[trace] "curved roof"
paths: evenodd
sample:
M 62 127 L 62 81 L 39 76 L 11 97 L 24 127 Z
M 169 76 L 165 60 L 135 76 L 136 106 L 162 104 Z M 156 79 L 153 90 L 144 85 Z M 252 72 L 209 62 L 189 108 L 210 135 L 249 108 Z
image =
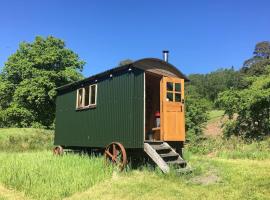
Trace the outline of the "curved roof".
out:
M 159 74 L 166 76 L 171 76 L 181 78 L 185 80 L 185 81 L 189 81 L 189 79 L 179 70 L 173 65 L 160 59 L 154 58 L 144 58 L 125 65 L 120 66 L 107 70 L 103 72 L 84 79 L 79 81 L 68 84 L 57 88 L 58 91 L 66 89 L 89 81 L 94 80 L 98 78 L 103 77 L 114 72 L 120 71 L 125 69 L 128 68 L 133 67 L 141 69 L 145 71 L 147 71 Z
M 161 74 L 174 76 L 177 77 L 184 79 L 185 81 L 189 81 L 189 79 L 179 70 L 173 65 L 160 59 L 154 58 L 143 58 L 145 59 L 141 59 L 134 62 L 132 64 L 134 67 L 139 68 L 145 71 L 160 72 Z

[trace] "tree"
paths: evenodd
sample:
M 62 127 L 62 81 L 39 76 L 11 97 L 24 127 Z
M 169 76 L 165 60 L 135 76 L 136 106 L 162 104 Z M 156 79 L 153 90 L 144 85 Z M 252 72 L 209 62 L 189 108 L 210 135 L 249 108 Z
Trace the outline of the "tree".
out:
M 212 104 L 208 99 L 204 98 L 197 93 L 196 87 L 193 86 L 195 85 L 187 84 L 185 88 L 185 92 L 186 96 L 185 101 L 185 127 L 188 132 L 187 136 L 189 141 L 190 140 L 195 140 L 201 136 L 203 131 L 204 126 L 208 119 L 208 111 L 212 108 Z M 200 76 L 195 80 L 200 80 L 199 77 L 202 77 Z
M 126 59 L 121 61 L 120 61 L 118 65 L 119 66 L 128 65 L 126 64 L 130 64 L 134 61 L 130 59 Z
M 15 126 L 19 127 L 36 126 L 43 126 L 47 127 L 51 126 L 54 120 L 56 91 L 55 89 L 60 86 L 83 78 L 81 72 L 85 63 L 71 50 L 65 47 L 65 42 L 52 36 L 45 38 L 39 36 L 35 38 L 33 43 L 22 42 L 19 46 L 19 49 L 12 55 L 8 59 L 3 68 L 3 70 L 0 75 L 0 93 L 1 97 L 0 102 L 0 126 Z
M 192 81 L 188 84 L 191 86 L 189 86 L 193 94 L 196 93 L 198 97 L 207 99 L 214 103 L 217 97 L 219 92 L 222 92 L 230 88 L 237 88 L 241 87 L 242 83 L 242 78 L 241 74 L 232 67 L 233 68 L 225 69 L 219 69 L 213 72 L 206 74 L 193 74 L 189 75 L 189 79 Z
M 262 138 L 265 136 L 270 135 L 270 64 L 266 69 L 266 74 L 258 77 L 254 77 L 248 78 L 251 84 L 247 89 L 239 90 L 231 89 L 220 94 L 219 95 L 218 102 L 225 110 L 225 114 L 227 114 L 230 119 L 226 122 L 224 132 L 225 136 L 229 136 L 234 135 L 241 136 L 245 138 Z
M 208 119 L 208 115 L 209 107 L 208 101 L 205 99 L 198 99 L 191 96 L 188 96 L 185 103 L 186 107 L 185 119 L 186 121 L 186 129 L 188 132 L 188 134 L 187 135 L 190 140 L 197 138 L 202 135 L 203 128 Z
M 270 42 L 268 41 L 264 41 L 256 44 L 253 54 L 253 57 L 245 61 L 242 68 L 241 67 L 241 72 L 248 75 L 255 75 L 257 76 L 265 73 L 265 67 L 270 64 Z

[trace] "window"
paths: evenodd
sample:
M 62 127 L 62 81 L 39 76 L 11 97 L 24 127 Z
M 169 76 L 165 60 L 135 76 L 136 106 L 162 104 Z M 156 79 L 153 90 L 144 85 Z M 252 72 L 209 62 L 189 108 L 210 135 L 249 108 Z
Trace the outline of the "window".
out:
M 78 89 L 77 91 L 77 95 L 76 108 L 78 109 L 82 109 L 91 107 L 95 107 L 96 106 L 97 98 L 97 84 L 92 84 L 94 85 L 87 86 L 83 88 Z
M 166 97 L 167 101 L 174 102 L 181 102 L 181 84 L 179 83 L 167 82 L 166 86 L 167 90 L 167 95 Z
M 90 95 L 89 91 L 89 87 L 88 86 L 84 88 L 85 95 L 84 96 L 84 106 L 89 106 L 89 93 Z
M 97 93 L 97 85 L 95 84 L 93 85 L 91 85 L 90 88 L 90 95 L 91 93 L 90 98 L 90 106 L 95 106 L 96 105 Z
M 77 91 L 77 108 L 83 107 L 83 88 L 79 89 Z

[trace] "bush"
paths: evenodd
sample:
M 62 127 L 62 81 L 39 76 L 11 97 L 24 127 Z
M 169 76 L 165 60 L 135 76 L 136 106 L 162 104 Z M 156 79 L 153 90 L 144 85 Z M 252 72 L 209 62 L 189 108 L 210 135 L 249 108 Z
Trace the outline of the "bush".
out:
M 225 123 L 224 134 L 225 136 L 229 137 L 233 135 L 240 136 L 247 139 L 263 139 L 265 136 L 270 135 L 270 72 L 270 68 L 268 68 L 269 71 L 267 75 L 252 78 L 252 83 L 247 89 L 241 90 L 235 90 L 231 89 L 220 94 L 217 103 L 222 106 L 229 118 L 229 120 Z
M 197 99 L 192 97 L 188 97 L 186 100 L 186 130 L 188 131 L 187 138 L 191 140 L 194 138 L 199 136 L 202 135 L 202 129 L 207 121 L 208 117 L 208 113 L 209 107 L 208 101 L 204 99 Z
M 30 126 L 34 118 L 31 112 L 25 108 L 19 107 L 17 105 L 13 105 L 4 110 L 0 110 L 0 127 L 26 127 Z

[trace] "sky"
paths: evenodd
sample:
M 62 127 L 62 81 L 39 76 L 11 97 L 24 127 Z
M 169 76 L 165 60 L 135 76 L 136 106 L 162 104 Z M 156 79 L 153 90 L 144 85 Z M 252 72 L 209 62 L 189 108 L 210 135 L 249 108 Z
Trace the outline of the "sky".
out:
M 64 40 L 67 46 L 79 55 L 86 63 L 83 73 L 86 77 L 117 66 L 120 61 L 126 59 L 135 60 L 148 57 L 162 58 L 162 50 L 170 50 L 169 61 L 185 74 L 198 73 L 207 73 L 222 68 L 234 66 L 238 70 L 242 65 L 244 60 L 250 58 L 257 42 L 270 40 L 270 0 L 219 0 L 193 0 L 188 1 L 178 0 L 72 0 L 0 0 L 0 67 L 3 67 L 9 56 L 16 51 L 21 41 L 32 42 L 37 35 L 45 37 L 51 35 Z

